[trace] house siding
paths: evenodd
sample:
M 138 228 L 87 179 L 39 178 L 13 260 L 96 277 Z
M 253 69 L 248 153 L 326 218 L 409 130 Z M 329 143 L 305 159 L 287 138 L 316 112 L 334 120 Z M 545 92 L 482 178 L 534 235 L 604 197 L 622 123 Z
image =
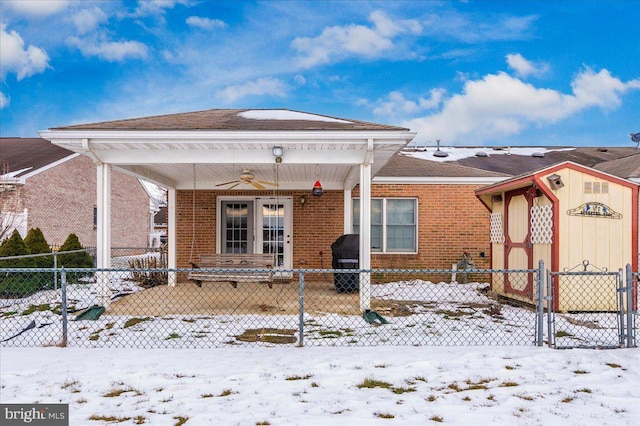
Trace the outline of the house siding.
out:
M 39 227 L 50 244 L 59 245 L 63 243 L 70 233 L 75 233 L 83 245 L 89 247 L 96 245 L 96 230 L 94 226 L 94 207 L 96 203 L 96 167 L 88 157 L 78 156 L 55 167 L 46 170 L 26 179 L 23 191 L 24 205 L 28 210 L 28 228 Z M 111 187 L 112 191 L 112 247 L 146 247 L 148 243 L 149 221 L 149 196 L 136 178 L 113 171 Z
M 372 268 L 395 269 L 402 268 L 449 269 L 461 259 L 463 252 L 467 251 L 471 253 L 478 268 L 490 268 L 489 212 L 475 196 L 474 191 L 482 185 L 394 184 L 373 184 L 371 197 L 409 197 L 418 199 L 418 252 L 410 254 L 372 254 Z M 322 197 L 312 197 L 308 191 L 279 191 L 279 197 L 293 197 L 293 268 L 331 268 L 332 255 L 331 244 L 343 233 L 344 199 L 342 191 L 325 191 Z M 255 197 L 261 193 L 255 191 L 237 192 L 202 190 L 195 191 L 195 204 L 192 190 L 183 190 L 176 193 L 178 267 L 189 267 L 189 260 L 195 260 L 203 253 L 216 253 L 216 195 L 227 195 Z M 302 206 L 298 200 L 304 194 L 307 202 Z M 358 197 L 358 189 L 353 190 L 353 197 Z M 262 196 L 271 196 L 270 191 Z

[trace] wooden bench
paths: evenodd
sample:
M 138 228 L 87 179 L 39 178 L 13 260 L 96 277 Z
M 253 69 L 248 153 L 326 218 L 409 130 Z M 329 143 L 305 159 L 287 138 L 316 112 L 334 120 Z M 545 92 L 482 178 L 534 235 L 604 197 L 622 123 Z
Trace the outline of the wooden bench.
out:
M 238 282 L 267 282 L 269 287 L 272 288 L 273 282 L 273 276 L 274 254 L 237 254 L 225 253 L 223 254 L 204 254 L 200 255 L 199 263 L 190 262 L 193 269 L 188 273 L 188 279 L 194 281 L 200 288 L 203 282 L 230 282 L 235 289 Z

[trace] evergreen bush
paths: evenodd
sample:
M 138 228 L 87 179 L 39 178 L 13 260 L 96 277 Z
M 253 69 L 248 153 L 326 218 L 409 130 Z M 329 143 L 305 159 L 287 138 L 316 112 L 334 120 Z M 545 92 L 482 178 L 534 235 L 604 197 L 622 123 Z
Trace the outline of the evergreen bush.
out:
M 31 228 L 27 234 L 24 241 L 31 254 L 36 254 L 51 253 L 51 249 L 40 228 Z M 53 268 L 54 264 L 53 255 L 49 256 L 42 256 L 33 258 L 38 268 Z
M 94 259 L 87 251 L 80 251 L 75 253 L 60 254 L 58 257 L 58 267 L 73 268 L 94 268 Z M 80 243 L 77 235 L 72 233 L 67 238 L 63 244 L 59 249 L 60 252 L 80 250 L 84 250 L 84 248 Z M 67 273 L 68 282 L 77 282 L 78 279 L 82 277 L 90 276 L 90 273 Z
M 19 271 L 21 272 L 5 272 L 0 275 L 0 297 L 14 298 L 21 297 L 34 293 L 47 286 L 49 280 L 43 280 L 44 277 L 40 274 L 33 272 Z M 30 252 L 18 231 L 15 229 L 11 236 L 0 244 L 0 257 L 18 256 L 22 256 L 30 254 Z M 36 263 L 34 258 L 21 258 L 17 259 L 0 260 L 0 268 L 36 268 Z

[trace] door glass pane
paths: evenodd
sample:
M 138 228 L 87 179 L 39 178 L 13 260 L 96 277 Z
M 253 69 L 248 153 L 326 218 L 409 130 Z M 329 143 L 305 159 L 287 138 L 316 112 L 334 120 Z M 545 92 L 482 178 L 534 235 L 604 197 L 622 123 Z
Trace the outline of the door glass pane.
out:
M 264 204 L 262 210 L 262 215 L 263 219 L 262 228 L 262 241 L 263 245 L 262 249 L 263 253 L 274 253 L 276 258 L 276 266 L 284 266 L 284 204 Z
M 224 223 L 227 229 L 222 233 L 226 237 L 223 243 L 223 253 L 251 253 L 251 243 L 248 239 L 249 232 L 248 225 L 249 205 L 245 202 L 236 202 L 238 203 L 226 202 L 223 210 L 225 217 Z

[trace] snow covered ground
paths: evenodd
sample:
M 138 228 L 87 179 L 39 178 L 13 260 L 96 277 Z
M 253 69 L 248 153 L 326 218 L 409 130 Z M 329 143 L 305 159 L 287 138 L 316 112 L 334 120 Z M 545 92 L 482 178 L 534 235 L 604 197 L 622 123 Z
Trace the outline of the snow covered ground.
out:
M 415 280 L 375 286 L 372 295 L 379 300 L 407 300 L 411 315 L 388 317 L 390 324 L 372 326 L 359 317 L 333 314 L 306 316 L 305 346 L 235 341 L 233 345 L 205 350 L 202 346 L 216 346 L 233 337 L 233 331 L 219 332 L 234 323 L 239 330 L 252 326 L 252 316 L 150 318 L 127 328 L 124 323 L 133 318 L 104 315 L 96 321 L 70 321 L 69 326 L 75 347 L 59 348 L 60 313 L 55 311 L 58 291 L 42 292 L 24 300 L 2 301 L 0 337 L 7 338 L 33 320 L 36 327 L 0 345 L 0 403 L 69 403 L 70 425 L 140 424 L 161 425 L 323 425 L 384 424 L 413 425 L 431 424 L 580 425 L 638 425 L 640 417 L 640 352 L 637 348 L 604 350 L 588 349 L 557 350 L 532 346 L 533 311 L 506 305 L 491 313 L 491 301 L 482 290 L 484 284 L 472 283 L 464 286 Z M 69 286 L 68 294 L 79 307 L 91 304 L 96 293 L 90 284 Z M 585 340 L 576 327 L 559 315 L 557 329 L 573 331 L 564 339 Z M 297 316 L 264 315 L 283 327 L 297 328 Z M 608 317 L 599 317 L 582 328 L 584 333 L 600 330 L 616 329 L 604 323 Z M 115 282 L 113 294 L 140 290 L 129 282 Z M 428 295 L 429 303 L 415 303 L 416 295 Z M 423 336 L 422 346 L 413 346 L 412 336 Z M 19 347 L 30 343 L 36 336 L 41 347 Z M 116 347 L 123 342 L 128 346 L 154 346 L 150 349 Z M 373 338 L 383 346 L 361 346 Z M 180 326 L 180 333 L 169 339 L 166 334 Z M 96 348 L 76 347 L 84 343 Z M 458 341 L 445 340 L 458 335 Z M 183 349 L 195 344 L 201 348 Z
M 636 349 L 599 350 L 584 349 L 554 350 L 543 347 L 456 347 L 301 347 L 232 347 L 211 349 L 23 348 L 1 348 L 0 353 L 0 400 L 4 403 L 69 403 L 70 425 L 142 424 L 157 425 L 373 425 L 378 424 L 415 425 L 432 424 L 467 425 L 637 425 L 640 418 L 640 351 Z

